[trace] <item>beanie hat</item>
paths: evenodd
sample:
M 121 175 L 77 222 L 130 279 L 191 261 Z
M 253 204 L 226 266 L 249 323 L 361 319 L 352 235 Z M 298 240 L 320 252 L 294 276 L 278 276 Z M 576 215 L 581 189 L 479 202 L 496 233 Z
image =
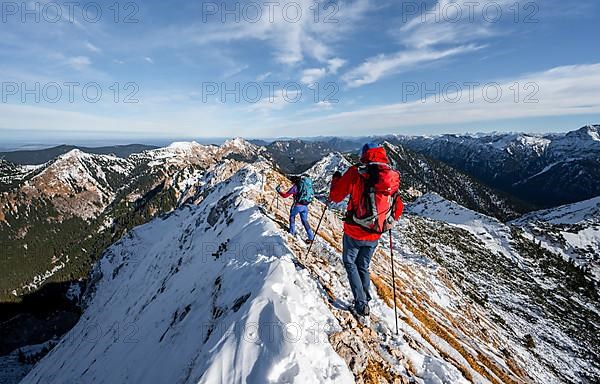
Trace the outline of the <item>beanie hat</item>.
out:
M 364 144 L 360 152 L 360 158 L 362 158 L 368 150 L 380 147 L 379 145 L 373 142 L 369 142 L 369 143 Z

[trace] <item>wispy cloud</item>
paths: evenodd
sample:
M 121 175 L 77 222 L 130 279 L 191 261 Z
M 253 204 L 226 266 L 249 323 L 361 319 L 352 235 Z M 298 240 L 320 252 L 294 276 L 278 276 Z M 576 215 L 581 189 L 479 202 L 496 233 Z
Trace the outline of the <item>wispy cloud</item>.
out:
M 503 14 L 510 11 L 507 6 L 515 6 L 511 0 L 483 0 L 479 2 L 473 2 L 469 0 L 439 0 L 426 12 L 421 12 L 392 33 L 402 44 L 418 49 L 423 49 L 443 44 L 458 45 L 490 37 L 500 32 L 493 28 L 499 24 L 493 16 L 483 16 L 495 11 L 499 8 Z
M 328 61 L 328 68 L 330 73 L 333 74 L 337 74 L 338 70 L 343 66 L 345 65 L 346 61 L 346 60 L 339 58 L 333 58 L 329 60 Z
M 90 51 L 94 53 L 100 53 L 102 50 L 100 48 L 89 42 L 86 42 L 85 45 L 86 48 Z
M 271 112 L 281 110 L 287 107 L 290 107 L 297 103 L 301 100 L 301 91 L 285 89 L 287 90 L 277 90 L 272 94 L 263 98 L 257 102 L 251 104 L 247 111 L 251 113 L 258 112 L 262 113 L 264 115 L 269 115 Z
M 74 57 L 71 57 L 67 59 L 67 65 L 76 70 L 81 71 L 87 69 L 90 65 L 91 67 L 92 62 L 90 58 L 85 56 L 78 56 Z
M 335 7 L 326 11 L 322 10 L 328 3 L 323 1 L 305 0 L 286 0 L 276 3 L 276 9 L 273 13 L 265 9 L 262 16 L 255 22 L 247 21 L 221 23 L 221 15 L 207 18 L 208 22 L 204 23 L 179 26 L 171 26 L 158 32 L 155 41 L 156 45 L 192 44 L 203 45 L 253 40 L 265 42 L 272 48 L 271 54 L 276 63 L 293 66 L 298 64 L 309 58 L 325 63 L 336 56 L 331 44 L 344 38 L 347 32 L 355 29 L 357 21 L 364 17 L 372 7 L 372 0 L 355 0 L 337 1 Z M 297 18 L 293 12 L 300 8 L 301 17 Z M 320 13 L 316 16 L 314 7 L 320 7 Z
M 300 81 L 305 84 L 308 85 L 312 85 L 322 78 L 327 74 L 327 70 L 324 68 L 309 68 L 311 69 L 306 69 L 302 71 L 302 73 Z
M 302 71 L 300 80 L 303 84 L 308 85 L 314 85 L 318 81 L 324 77 L 328 75 L 333 75 L 337 74 L 338 70 L 344 65 L 346 61 L 340 58 L 335 57 L 326 61 L 327 67 L 313 68 L 306 69 Z
M 369 59 L 364 63 L 345 74 L 342 78 L 350 87 L 358 87 L 375 82 L 386 76 L 412 70 L 415 66 L 426 63 L 457 55 L 475 51 L 483 47 L 470 44 L 443 50 L 428 49 L 417 49 L 399 52 L 389 56 L 382 54 Z
M 493 95 L 498 87 L 503 93 L 501 99 L 490 101 L 490 96 L 485 96 L 486 88 L 484 84 L 469 91 L 466 86 L 459 92 L 448 93 L 413 102 L 382 105 L 305 120 L 285 126 L 294 129 L 304 131 L 313 127 L 328 127 L 332 133 L 356 134 L 393 132 L 406 127 L 456 124 L 536 117 L 568 116 L 600 114 L 600 63 L 586 65 L 561 66 L 546 71 L 524 75 L 513 79 L 501 80 L 493 83 L 493 90 L 488 92 Z M 516 83 L 521 90 L 516 101 L 514 91 Z
M 498 6 L 503 6 L 508 0 L 486 0 L 478 3 L 468 1 L 438 0 L 432 7 L 425 12 L 417 10 L 417 14 L 398 29 L 394 29 L 390 33 L 405 48 L 390 54 L 381 54 L 367 59 L 361 64 L 345 73 L 342 78 L 349 87 L 359 87 L 376 82 L 384 77 L 412 70 L 424 64 L 475 51 L 486 47 L 479 41 L 494 35 L 492 28 L 494 23 L 482 17 L 482 9 L 486 4 L 493 3 Z M 473 4 L 477 4 L 477 10 L 473 12 Z
M 223 73 L 223 76 L 225 79 L 233 77 L 243 72 L 244 71 L 250 67 L 246 64 L 242 64 L 234 67 L 228 70 Z
M 270 72 L 265 72 L 267 73 L 260 74 L 256 79 L 257 82 L 261 82 L 265 80 L 270 77 L 272 73 Z

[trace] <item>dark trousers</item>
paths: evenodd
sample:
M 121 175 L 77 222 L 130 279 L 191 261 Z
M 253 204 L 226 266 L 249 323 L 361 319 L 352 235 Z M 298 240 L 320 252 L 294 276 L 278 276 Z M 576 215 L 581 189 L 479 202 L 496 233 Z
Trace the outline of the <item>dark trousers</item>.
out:
M 343 261 L 347 274 L 350 285 L 355 301 L 355 309 L 360 312 L 371 298 L 369 294 L 370 285 L 369 264 L 378 244 L 378 240 L 374 241 L 364 241 L 354 239 L 345 234 L 343 235 Z

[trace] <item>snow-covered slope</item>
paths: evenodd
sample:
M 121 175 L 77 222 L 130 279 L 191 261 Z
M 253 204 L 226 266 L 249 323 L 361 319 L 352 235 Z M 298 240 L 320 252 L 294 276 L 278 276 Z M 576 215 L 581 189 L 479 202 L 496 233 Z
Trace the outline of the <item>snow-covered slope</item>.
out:
M 74 215 L 87 219 L 93 218 L 106 208 L 114 198 L 120 183 L 128 177 L 133 167 L 127 160 L 111 156 L 88 154 L 76 149 L 61 156 L 43 168 L 20 188 L 20 192 L 33 198 L 40 197 L 47 199 L 55 199 L 55 207 L 62 213 L 66 215 Z
M 79 380 L 98 383 L 134 382 L 191 383 L 265 383 L 269 382 L 328 383 L 352 381 L 352 374 L 327 341 L 327 333 L 336 330 L 335 321 L 320 298 L 316 285 L 307 274 L 296 270 L 291 252 L 274 224 L 261 213 L 257 206 L 242 196 L 260 188 L 259 176 L 250 169 L 243 169 L 233 178 L 221 184 L 198 206 L 187 206 L 162 219 L 156 220 L 131 232 L 129 236 L 109 249 L 95 271 L 99 280 L 81 321 L 22 383 L 60 383 Z
M 22 167 L 23 180 L 4 196 L 0 196 L 0 223 L 5 220 L 3 217 L 11 213 L 18 217 L 21 205 L 34 205 L 37 200 L 52 200 L 54 209 L 62 216 L 75 216 L 87 219 L 97 216 L 114 198 L 119 186 L 129 175 L 133 167 L 131 163 L 124 159 L 106 155 L 98 155 L 88 154 L 75 149 L 44 165 L 32 167 Z
M 427 193 L 415 201 L 414 203 L 407 206 L 407 212 L 446 223 L 465 230 L 469 232 L 484 244 L 491 251 L 517 261 L 519 260 L 519 254 L 511 246 L 511 231 L 509 227 L 496 219 L 476 212 L 468 209 L 454 202 L 445 199 L 435 193 Z
M 424 218 L 424 223 L 414 218 L 410 221 L 402 238 L 410 247 L 430 256 L 447 269 L 452 280 L 475 301 L 487 308 L 489 318 L 493 319 L 498 329 L 503 330 L 512 341 L 512 347 L 527 346 L 515 350 L 526 362 L 527 371 L 543 382 L 592 382 L 600 376 L 600 367 L 596 349 L 597 335 L 600 328 L 600 310 L 598 298 L 598 287 L 591 281 L 592 274 L 575 267 L 564 259 L 562 254 L 540 242 L 528 233 L 529 228 L 520 221 L 507 225 L 443 199 L 435 194 L 427 194 L 408 207 L 408 212 Z M 546 211 L 533 217 L 556 217 L 556 213 Z M 557 210 L 564 213 L 577 210 L 564 207 Z M 579 208 L 593 204 L 577 204 Z
M 522 225 L 532 221 L 543 221 L 557 225 L 563 224 L 564 225 L 575 224 L 587 221 L 600 221 L 600 197 L 595 198 L 579 202 L 550 209 L 538 211 L 525 215 L 521 218 L 512 222 L 518 225 Z
M 573 262 L 578 266 L 586 270 L 600 283 L 600 196 L 592 199 L 551 209 L 530 213 L 512 223 L 522 228 L 527 236 L 539 243 L 540 246 L 552 252 L 556 253 Z
M 0 192 L 10 189 L 10 186 L 26 177 L 28 175 L 35 171 L 39 166 L 25 166 L 14 164 L 5 160 L 0 158 Z

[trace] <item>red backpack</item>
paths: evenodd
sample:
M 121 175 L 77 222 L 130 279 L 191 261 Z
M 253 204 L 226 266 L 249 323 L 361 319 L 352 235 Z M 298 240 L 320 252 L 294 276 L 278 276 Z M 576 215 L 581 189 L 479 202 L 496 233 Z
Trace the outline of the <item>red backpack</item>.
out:
M 403 211 L 404 206 L 399 194 L 400 180 L 400 174 L 388 164 L 384 163 L 368 163 L 358 167 L 359 176 L 361 181 L 356 192 L 360 195 L 360 203 L 347 213 L 347 220 L 372 233 L 383 233 L 390 229 L 394 221 L 398 220 Z

